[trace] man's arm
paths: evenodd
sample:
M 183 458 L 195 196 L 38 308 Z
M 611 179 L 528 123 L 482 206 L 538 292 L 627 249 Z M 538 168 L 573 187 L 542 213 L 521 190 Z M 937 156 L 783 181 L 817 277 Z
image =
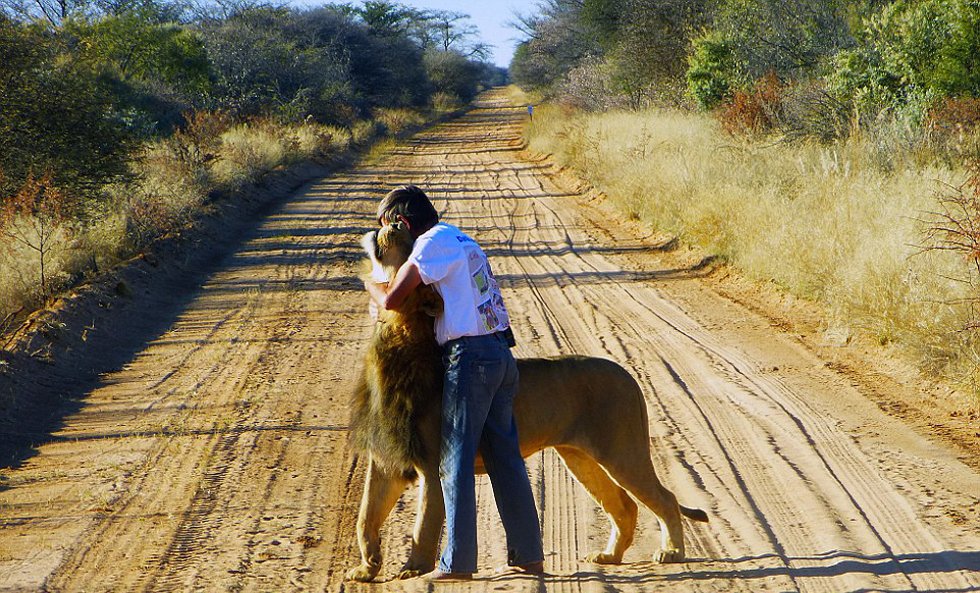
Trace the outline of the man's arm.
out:
M 385 310 L 395 310 L 399 308 L 408 296 L 422 281 L 421 275 L 416 264 L 409 262 L 400 267 L 394 279 L 386 285 L 369 281 L 365 281 L 365 287 L 374 301 Z

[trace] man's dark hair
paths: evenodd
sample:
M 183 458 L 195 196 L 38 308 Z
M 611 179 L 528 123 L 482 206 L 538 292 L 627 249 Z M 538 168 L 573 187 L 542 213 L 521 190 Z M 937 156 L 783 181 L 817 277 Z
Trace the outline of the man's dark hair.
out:
M 384 197 L 379 205 L 377 213 L 378 223 L 382 225 L 385 218 L 390 222 L 399 216 L 404 216 L 414 232 L 424 232 L 439 222 L 439 214 L 427 196 L 419 187 L 412 185 L 406 185 L 391 191 Z

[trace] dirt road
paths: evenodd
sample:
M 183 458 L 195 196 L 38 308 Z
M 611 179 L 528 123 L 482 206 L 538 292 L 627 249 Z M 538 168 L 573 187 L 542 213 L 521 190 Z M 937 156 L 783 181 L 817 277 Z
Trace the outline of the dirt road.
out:
M 606 543 L 607 520 L 550 451 L 528 459 L 543 528 L 548 577 L 477 581 L 439 589 L 593 591 L 667 589 L 674 591 L 980 591 L 980 477 L 949 450 L 924 439 L 868 401 L 859 384 L 769 319 L 719 294 L 698 267 L 554 180 L 548 163 L 520 158 L 519 127 L 524 111 L 492 92 L 470 114 L 419 135 L 376 163 L 309 184 L 264 221 L 181 308 L 174 322 L 121 368 L 105 374 L 72 416 L 0 483 L 0 591 L 312 591 L 425 589 L 417 580 L 368 586 L 343 583 L 344 572 L 356 563 L 355 520 L 365 464 L 347 444 L 347 400 L 371 326 L 360 281 L 359 235 L 370 228 L 376 200 L 390 187 L 411 181 L 427 188 L 446 219 L 475 235 L 486 248 L 505 290 L 518 338 L 518 356 L 585 353 L 616 359 L 638 378 L 648 399 L 654 459 L 662 478 L 686 505 L 707 509 L 710 524 L 688 523 L 688 563 L 653 565 L 659 530 L 653 515 L 643 509 L 638 537 L 623 566 L 599 567 L 579 560 Z M 482 577 L 505 560 L 503 538 L 486 478 L 478 479 Z M 384 530 L 387 576 L 407 557 L 415 495 L 404 496 Z

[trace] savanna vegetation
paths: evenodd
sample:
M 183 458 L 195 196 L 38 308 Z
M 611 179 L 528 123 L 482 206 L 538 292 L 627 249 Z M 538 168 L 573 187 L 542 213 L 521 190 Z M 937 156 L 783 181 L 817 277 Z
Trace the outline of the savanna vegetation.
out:
M 528 129 L 532 149 L 551 153 L 578 171 L 629 213 L 721 257 L 750 276 L 821 303 L 828 309 L 827 337 L 845 342 L 858 333 L 915 353 L 926 369 L 980 392 L 980 1 L 965 0 L 545 0 L 516 23 L 525 36 L 511 63 L 511 76 L 530 96 L 546 98 Z
M 300 9 L 249 0 L 0 0 L 0 332 L 53 294 L 140 251 L 157 238 L 177 232 L 205 212 L 218 196 L 232 196 L 270 171 L 302 161 L 328 159 L 385 134 L 393 134 L 468 102 L 483 87 L 504 82 L 505 71 L 487 64 L 489 52 L 465 14 L 445 11 L 423 11 L 383 0 Z

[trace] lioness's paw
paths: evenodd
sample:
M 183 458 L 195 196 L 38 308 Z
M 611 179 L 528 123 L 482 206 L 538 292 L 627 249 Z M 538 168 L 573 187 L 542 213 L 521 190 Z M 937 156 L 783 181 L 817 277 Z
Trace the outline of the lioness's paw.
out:
M 662 549 L 654 557 L 655 562 L 662 563 L 674 563 L 684 561 L 684 554 L 682 551 L 675 549 Z
M 621 558 L 614 555 L 603 552 L 596 552 L 586 556 L 586 561 L 599 564 L 621 564 Z
M 380 569 L 366 564 L 361 564 L 361 565 L 348 571 L 346 574 L 346 580 L 350 580 L 364 582 L 368 582 L 374 579 Z

